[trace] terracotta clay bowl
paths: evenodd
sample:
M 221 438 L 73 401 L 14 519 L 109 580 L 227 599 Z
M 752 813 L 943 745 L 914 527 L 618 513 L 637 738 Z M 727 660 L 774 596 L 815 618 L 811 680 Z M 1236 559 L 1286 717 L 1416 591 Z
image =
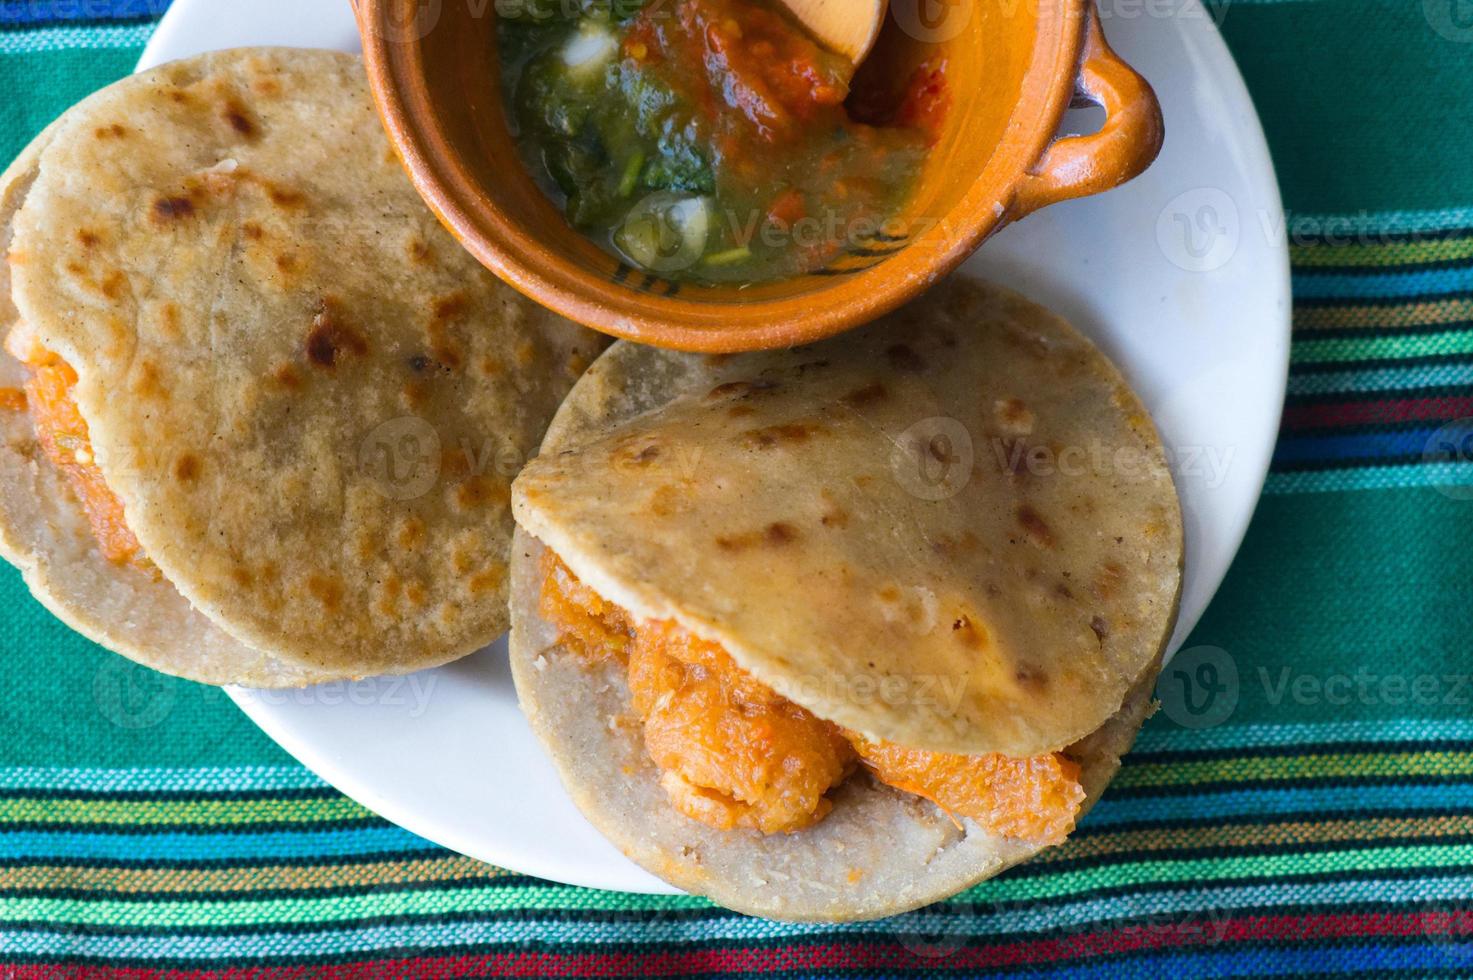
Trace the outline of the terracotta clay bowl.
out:
M 941 133 L 901 214 L 871 235 L 855 237 L 830 265 L 802 277 L 735 288 L 680 282 L 634 270 L 572 228 L 527 172 L 510 133 L 502 105 L 493 0 L 356 0 L 369 80 L 384 123 L 422 197 L 463 245 L 498 276 L 544 305 L 605 333 L 665 347 L 716 353 L 802 344 L 857 326 L 903 303 L 957 266 L 994 231 L 1048 204 L 1109 190 L 1142 172 L 1158 154 L 1162 138 L 1160 107 L 1149 85 L 1108 47 L 1092 0 L 953 0 L 934 17 L 935 0 L 892 0 L 890 20 L 855 83 L 882 98 L 888 85 L 897 93 L 916 67 L 942 58 L 952 101 Z M 1055 138 L 1063 114 L 1077 98 L 1097 103 L 1106 111 L 1103 126 L 1094 134 Z

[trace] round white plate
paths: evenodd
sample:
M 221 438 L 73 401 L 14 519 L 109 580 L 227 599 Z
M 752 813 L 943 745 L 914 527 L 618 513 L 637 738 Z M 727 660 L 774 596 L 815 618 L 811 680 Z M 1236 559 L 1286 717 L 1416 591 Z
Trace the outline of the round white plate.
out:
M 1288 363 L 1290 293 L 1283 211 L 1261 127 L 1237 69 L 1201 0 L 1175 0 L 1167 7 L 1101 1 L 1106 30 L 1115 48 L 1153 82 L 1164 107 L 1167 136 L 1162 156 L 1145 176 L 1115 192 L 1050 208 L 997 235 L 965 268 L 1011 286 L 1062 312 L 1116 359 L 1148 404 L 1170 450 L 1186 516 L 1188 566 L 1174 649 L 1197 622 L 1239 546 L 1266 474 L 1282 406 Z M 317 774 L 375 812 L 440 845 L 519 872 L 578 885 L 652 893 L 671 890 L 618 853 L 576 811 L 518 711 L 501 642 L 456 664 L 404 678 L 380 678 L 290 692 L 231 691 L 232 697 L 263 730 Z M 358 49 L 349 0 L 175 0 L 140 61 L 140 69 L 209 49 L 263 44 Z

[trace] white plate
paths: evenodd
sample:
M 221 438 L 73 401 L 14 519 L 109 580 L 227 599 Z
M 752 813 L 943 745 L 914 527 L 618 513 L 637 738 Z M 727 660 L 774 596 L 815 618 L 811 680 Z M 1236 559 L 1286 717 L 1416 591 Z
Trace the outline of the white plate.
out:
M 1290 291 L 1282 209 L 1264 136 L 1244 84 L 1210 17 L 1198 0 L 1175 0 L 1171 8 L 1123 3 L 1105 11 L 1107 32 L 1118 51 L 1153 82 L 1164 106 L 1167 134 L 1165 151 L 1147 175 L 1115 193 L 1049 208 L 991 240 L 965 268 L 1013 286 L 1062 312 L 1117 360 L 1143 396 L 1172 451 L 1187 526 L 1187 569 L 1175 647 L 1196 623 L 1238 549 L 1266 474 L 1285 391 L 1289 337 Z M 516 871 L 577 885 L 646 892 L 671 890 L 618 853 L 576 812 L 518 711 L 506 665 L 504 641 L 456 664 L 403 679 L 378 679 L 293 692 L 231 691 L 233 698 L 261 728 L 317 774 L 375 812 L 443 846 Z M 358 49 L 348 0 L 175 0 L 140 61 L 140 69 L 212 48 L 261 44 Z

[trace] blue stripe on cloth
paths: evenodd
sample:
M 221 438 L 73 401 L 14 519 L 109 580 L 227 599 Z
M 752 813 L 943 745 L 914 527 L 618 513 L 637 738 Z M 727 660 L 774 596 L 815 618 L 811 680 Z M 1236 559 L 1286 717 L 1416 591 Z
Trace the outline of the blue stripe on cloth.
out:
M 37 791 L 132 793 L 183 792 L 205 794 L 225 792 L 319 789 L 328 785 L 314 774 L 300 766 L 256 766 L 103 768 L 18 766 L 0 768 L 0 790 L 20 792 Z
M 350 829 L 273 831 L 254 833 L 245 828 L 199 833 L 174 832 L 109 834 L 87 832 L 79 828 L 51 831 L 15 831 L 5 833 L 3 858 L 33 860 L 67 860 L 76 859 L 146 861 L 261 860 L 285 859 L 300 860 L 402 851 L 418 853 L 434 849 L 432 844 L 400 828 L 387 824 Z
M 1293 294 L 1295 300 L 1336 300 L 1396 298 L 1426 302 L 1443 295 L 1464 293 L 1473 288 L 1473 264 L 1450 267 L 1406 272 L 1362 274 L 1323 273 L 1308 269 L 1297 269 L 1293 276 Z
M 0 0 L 0 27 L 43 26 L 48 24 L 126 20 L 149 20 L 159 18 L 167 9 L 171 0 Z
M 1437 447 L 1431 445 L 1434 435 L 1444 423 L 1438 422 L 1431 425 L 1404 430 L 1328 436 L 1284 436 L 1279 439 L 1273 455 L 1273 465 L 1277 467 L 1302 462 L 1398 459 L 1423 456 Z
M 1472 790 L 1466 781 L 1444 784 L 1354 784 L 1339 786 L 1297 787 L 1260 787 L 1214 791 L 1198 785 L 1172 791 L 1167 795 L 1135 795 L 1138 791 L 1116 786 L 1084 819 L 1080 827 L 1097 830 L 1129 823 L 1210 822 L 1216 820 L 1282 814 L 1353 814 L 1359 811 L 1430 811 L 1465 812 Z

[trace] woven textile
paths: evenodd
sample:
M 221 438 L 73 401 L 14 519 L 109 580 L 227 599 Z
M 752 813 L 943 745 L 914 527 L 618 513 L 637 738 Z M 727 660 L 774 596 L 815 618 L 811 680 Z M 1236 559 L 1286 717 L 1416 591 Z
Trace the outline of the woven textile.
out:
M 1412 975 L 1473 976 L 1473 485 L 1473 380 L 1473 10 L 1465 0 L 1236 0 L 1211 6 L 1258 102 L 1290 213 L 1296 323 L 1288 403 L 1267 491 L 1227 582 L 1163 682 L 1164 703 L 1107 797 L 1068 844 L 944 904 L 886 921 L 841 927 L 780 925 L 733 915 L 702 901 L 579 890 L 508 873 L 433 847 L 349 801 L 283 755 L 217 691 L 151 674 L 86 644 L 46 614 L 8 568 L 0 572 L 0 649 L 8 668 L 0 701 L 0 978 L 627 976 L 938 976 L 1050 971 L 1076 977 L 1200 977 L 1402 972 Z M 0 156 L 8 159 L 64 107 L 132 68 L 165 0 L 0 0 Z

